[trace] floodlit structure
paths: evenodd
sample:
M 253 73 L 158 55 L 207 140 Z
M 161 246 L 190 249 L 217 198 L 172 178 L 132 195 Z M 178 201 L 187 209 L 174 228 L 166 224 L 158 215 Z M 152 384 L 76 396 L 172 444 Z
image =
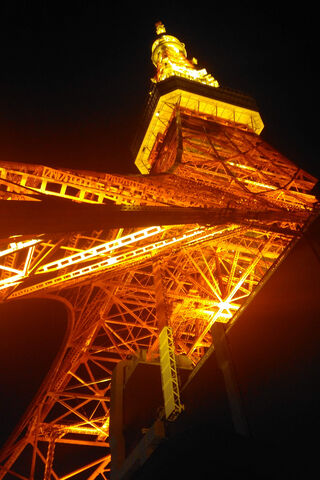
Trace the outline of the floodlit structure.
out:
M 232 324 L 236 313 L 279 257 L 298 236 L 315 212 L 316 200 L 311 191 L 317 180 L 296 166 L 259 137 L 263 124 L 254 100 L 246 95 L 223 87 L 194 60 L 189 61 L 184 44 L 167 32 L 162 24 L 158 22 L 156 39 L 152 47 L 152 60 L 156 68 L 145 116 L 136 144 L 135 162 L 141 174 L 137 176 L 55 169 L 44 166 L 4 162 L 0 164 L 1 210 L 4 220 L 1 226 L 0 293 L 2 301 L 31 297 L 54 298 L 64 303 L 69 313 L 68 335 L 60 355 L 27 413 L 1 453 L 0 479 L 106 479 L 110 476 L 109 421 L 111 374 L 117 362 L 144 351 L 150 360 L 159 358 L 159 336 L 164 327 L 170 327 L 176 355 L 186 355 L 195 366 L 211 344 L 210 330 L 215 321 Z

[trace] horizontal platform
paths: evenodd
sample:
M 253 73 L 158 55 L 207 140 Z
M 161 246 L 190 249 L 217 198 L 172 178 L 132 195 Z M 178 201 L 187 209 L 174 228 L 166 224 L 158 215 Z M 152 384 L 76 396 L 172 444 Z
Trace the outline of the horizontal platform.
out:
M 135 163 L 141 173 L 145 174 L 149 173 L 150 169 L 148 158 L 157 137 L 163 134 L 167 127 L 172 116 L 173 109 L 178 105 L 195 112 L 233 122 L 251 130 L 257 134 L 260 134 L 264 126 L 254 99 L 248 95 L 226 88 L 209 86 L 190 80 L 178 77 L 171 77 L 154 85 L 151 92 L 137 135 L 132 147 L 132 151 L 136 159 Z

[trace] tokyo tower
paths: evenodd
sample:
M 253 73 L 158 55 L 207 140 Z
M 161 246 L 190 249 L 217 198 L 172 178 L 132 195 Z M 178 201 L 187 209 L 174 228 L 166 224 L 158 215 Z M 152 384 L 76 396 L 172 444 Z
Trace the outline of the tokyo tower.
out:
M 150 362 L 159 360 L 162 332 L 168 327 L 175 355 L 186 357 L 193 368 L 205 354 L 212 342 L 211 329 L 217 322 L 231 328 L 237 317 L 237 313 L 270 269 L 276 268 L 278 259 L 302 233 L 317 211 L 317 200 L 311 193 L 317 179 L 302 170 L 260 138 L 263 123 L 254 100 L 247 95 L 224 87 L 194 60 L 188 59 L 185 44 L 167 32 L 163 24 L 159 21 L 151 56 L 156 72 L 152 82 L 144 118 L 135 143 L 135 162 L 140 175 L 120 175 L 80 170 L 59 169 L 23 163 L 0 162 L 1 249 L 0 254 L 0 294 L 2 302 L 27 298 L 48 298 L 62 302 L 68 312 L 68 330 L 59 354 L 32 403 L 2 450 L 0 457 L 0 479 L 44 480 L 89 479 L 109 479 L 112 469 L 109 433 L 112 372 L 119 361 L 139 356 Z

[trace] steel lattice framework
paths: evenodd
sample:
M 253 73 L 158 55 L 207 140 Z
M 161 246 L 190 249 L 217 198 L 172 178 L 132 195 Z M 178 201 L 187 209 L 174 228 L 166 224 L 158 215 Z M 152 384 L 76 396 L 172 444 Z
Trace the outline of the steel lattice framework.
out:
M 187 355 L 195 365 L 211 344 L 210 329 L 215 321 L 230 322 L 235 313 L 293 240 L 299 236 L 316 209 L 316 199 L 310 193 L 317 180 L 300 169 L 262 140 L 252 123 L 221 113 L 221 105 L 201 107 L 198 94 L 181 92 L 181 88 L 168 96 L 161 96 L 149 122 L 143 154 L 149 175 L 126 176 L 51 168 L 37 165 L 1 162 L 0 167 L 1 205 L 10 205 L 8 217 L 1 234 L 0 293 L 2 301 L 30 297 L 54 298 L 64 302 L 69 313 L 68 335 L 58 357 L 27 413 L 6 445 L 1 456 L 0 479 L 108 479 L 110 469 L 109 430 L 110 382 L 113 367 L 118 361 L 145 349 L 151 359 L 159 354 L 158 335 L 164 325 L 172 327 L 176 353 Z M 41 214 L 36 227 L 24 220 L 25 208 L 47 205 L 48 197 L 53 221 L 50 229 Z M 83 228 L 67 228 L 63 220 L 63 209 L 69 204 Z M 91 229 L 81 212 L 95 212 L 96 207 L 102 208 L 105 216 Z M 169 79 L 157 78 L 156 89 Z M 131 215 L 129 223 L 122 217 L 123 213 Z M 220 89 L 209 82 L 207 89 Z M 178 65 L 181 73 L 181 51 Z

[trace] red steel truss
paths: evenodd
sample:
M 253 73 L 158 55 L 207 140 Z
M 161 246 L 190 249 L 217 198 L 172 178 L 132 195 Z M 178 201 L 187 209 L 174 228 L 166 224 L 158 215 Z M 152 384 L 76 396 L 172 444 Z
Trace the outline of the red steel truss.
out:
M 166 324 L 172 328 L 176 353 L 187 355 L 195 365 L 211 345 L 210 328 L 215 321 L 232 323 L 235 313 L 293 240 L 302 234 L 304 226 L 315 213 L 317 202 L 311 192 L 316 180 L 264 142 L 252 128 L 230 119 L 183 106 L 175 100 L 165 129 L 158 134 L 149 155 L 149 175 L 128 176 L 50 168 L 44 166 L 2 162 L 0 166 L 1 204 L 15 205 L 7 219 L 13 226 L 9 234 L 4 224 L 1 233 L 0 269 L 0 293 L 2 301 L 28 297 L 54 298 L 64 303 L 69 315 L 68 335 L 60 353 L 35 399 L 1 453 L 0 479 L 108 479 L 110 470 L 109 429 L 110 383 L 113 366 L 120 360 L 144 350 L 151 359 L 159 355 L 158 334 Z M 51 202 L 46 215 L 39 213 L 37 227 L 33 232 L 28 218 L 24 218 L 25 206 L 45 204 L 49 198 Z M 95 228 L 90 228 L 78 207 L 93 211 L 99 205 L 109 222 L 99 219 Z M 63 212 L 66 204 L 72 207 L 73 216 L 79 220 L 78 230 L 66 229 Z M 45 216 L 51 216 L 53 228 L 48 230 Z M 130 226 L 120 215 L 130 212 Z M 147 224 L 143 222 L 144 214 L 149 215 Z M 169 222 L 167 214 L 174 213 Z

